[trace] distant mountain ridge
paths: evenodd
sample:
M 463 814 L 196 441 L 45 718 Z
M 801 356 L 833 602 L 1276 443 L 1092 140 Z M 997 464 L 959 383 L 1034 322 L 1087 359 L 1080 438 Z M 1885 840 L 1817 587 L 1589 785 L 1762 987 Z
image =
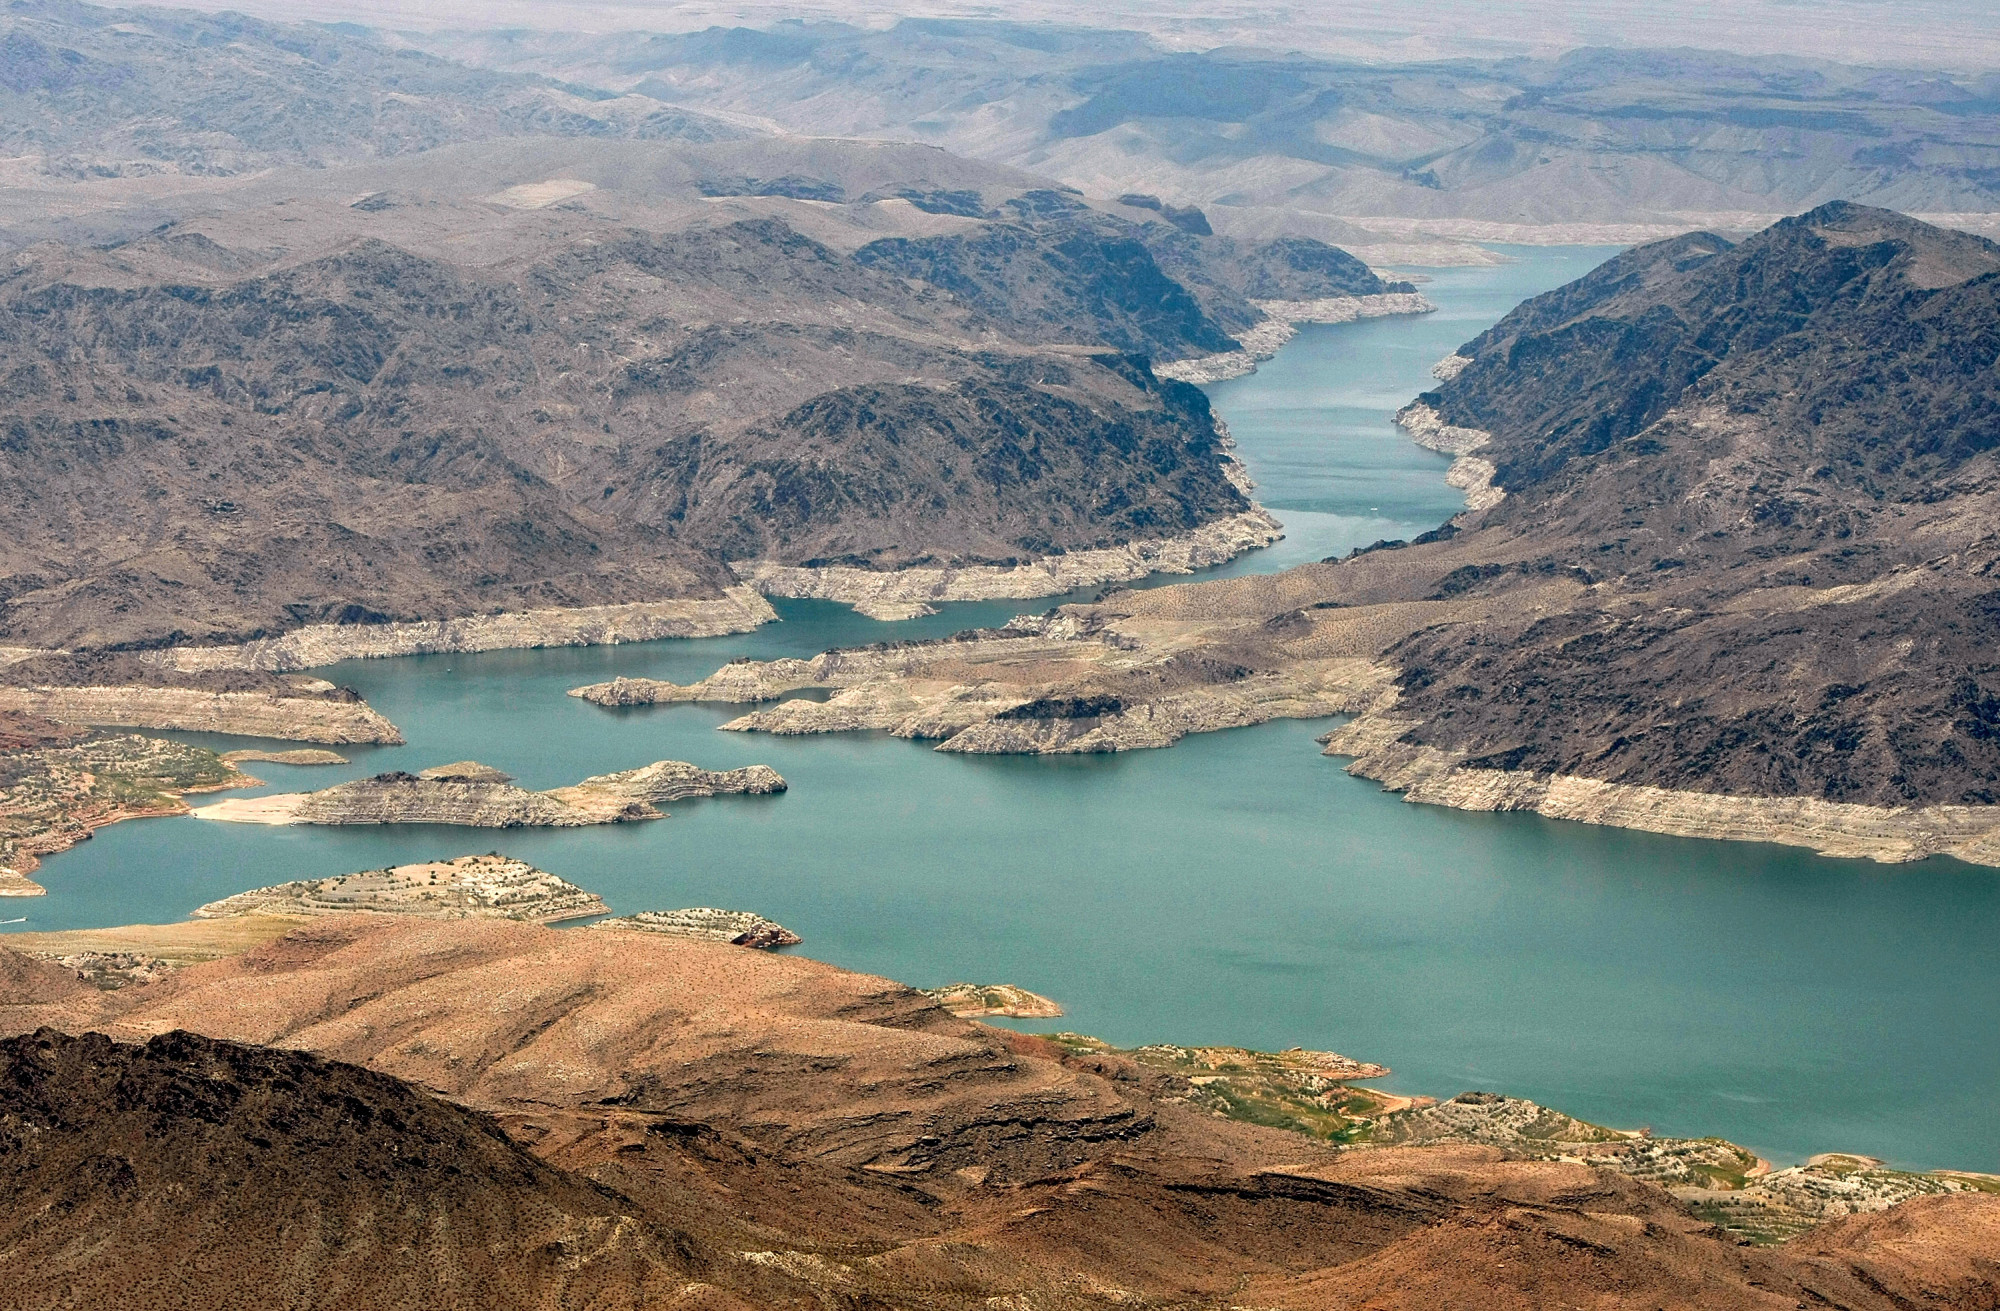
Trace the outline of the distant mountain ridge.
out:
M 146 7 L 114 10 L 66 0 L 15 0 L 0 12 L 0 154 L 38 160 L 48 175 L 79 180 L 175 173 L 223 177 L 286 164 L 321 167 L 417 152 L 450 142 L 529 134 L 703 141 L 745 136 L 745 130 L 705 114 L 529 75 L 480 70 L 408 49 L 391 49 L 355 26 L 277 23 L 243 16 Z
M 609 87 L 629 87 L 695 107 L 757 113 L 795 130 L 926 140 L 969 155 L 1025 167 L 1110 198 L 1129 191 L 1202 207 L 1219 231 L 1242 235 L 1306 232 L 1345 244 L 1407 241 L 1412 229 L 1506 240 L 1508 232 L 1580 225 L 1681 226 L 1731 217 L 1735 227 L 1839 198 L 1922 212 L 2000 214 L 2000 186 L 1990 162 L 2000 143 L 2000 83 L 1995 74 L 1948 74 L 1695 50 L 1578 49 L 1558 57 L 1357 64 L 1240 45 L 1200 51 L 1168 49 L 1135 32 L 994 21 L 906 19 L 885 30 L 821 23 L 607 39 L 555 33 L 460 33 L 418 38 L 426 47 L 491 67 L 541 71 Z

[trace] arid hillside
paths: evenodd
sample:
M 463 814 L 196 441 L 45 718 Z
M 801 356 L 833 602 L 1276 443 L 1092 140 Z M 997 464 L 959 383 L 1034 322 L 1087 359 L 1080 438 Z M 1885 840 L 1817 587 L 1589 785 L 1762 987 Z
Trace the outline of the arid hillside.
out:
M 1227 1302 L 1291 1308 L 1540 1307 L 1579 1294 L 1601 1307 L 1791 1308 L 1803 1300 L 1857 1309 L 1990 1306 L 2000 1257 L 2000 1200 L 1963 1190 L 1824 1225 L 1778 1246 L 1743 1246 L 1658 1186 L 1597 1165 L 1556 1162 L 1477 1142 L 1338 1149 L 1303 1133 L 1242 1123 L 1202 1107 L 1187 1077 L 1102 1048 L 1013 1035 L 953 1018 L 922 993 L 805 960 L 633 931 L 559 931 L 495 921 L 417 922 L 380 916 L 321 922 L 249 951 L 107 993 L 53 965 L 5 952 L 0 1024 L 24 1036 L 1 1043 L 12 1276 L 0 1301 L 20 1308 L 66 1305 L 67 1290 L 116 1286 L 131 1307 L 224 1305 L 250 1280 L 291 1305 L 806 1307 L 835 1303 L 897 1308 L 1180 1306 Z

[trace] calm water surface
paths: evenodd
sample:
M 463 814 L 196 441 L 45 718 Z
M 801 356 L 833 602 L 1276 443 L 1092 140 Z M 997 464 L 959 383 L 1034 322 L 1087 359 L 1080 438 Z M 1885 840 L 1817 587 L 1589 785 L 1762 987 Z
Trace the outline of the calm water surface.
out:
M 964 757 L 874 734 L 795 739 L 715 733 L 731 708 L 680 705 L 610 713 L 562 695 L 568 687 L 622 673 L 689 680 L 736 656 L 810 655 L 831 645 L 946 633 L 1028 608 L 1010 603 L 949 606 L 942 616 L 885 626 L 824 602 L 778 602 L 786 622 L 751 634 L 703 641 L 351 662 L 327 675 L 355 686 L 405 730 L 411 746 L 357 751 L 349 768 L 252 767 L 281 791 L 473 757 L 544 788 L 665 757 L 720 767 L 769 762 L 793 784 L 786 796 L 684 803 L 661 823 L 560 831 L 266 828 L 177 819 L 123 823 L 45 864 L 27 930 L 166 920 L 247 886 L 498 847 L 602 893 L 617 911 L 704 904 L 756 909 L 803 933 L 809 955 L 925 986 L 959 979 L 1015 982 L 1065 1002 L 1065 1026 L 1126 1044 L 1158 1040 L 1330 1048 L 1395 1067 L 1384 1087 L 1443 1095 L 1475 1087 L 1527 1096 L 1607 1124 L 1730 1137 L 1782 1162 L 1829 1148 L 1869 1152 L 1903 1165 L 2000 1170 L 2000 954 L 2000 874 L 1942 860 L 1892 868 L 1764 846 L 1704 842 L 1406 805 L 1316 753 L 1326 723 L 1287 722 L 1188 739 L 1172 750 L 1086 758 Z M 1398 437 L 1387 414 L 1429 383 L 1427 367 L 1525 297 L 1580 275 L 1607 250 L 1514 250 L 1516 264 L 1435 274 L 1436 316 L 1310 329 L 1256 375 L 1211 389 L 1288 541 L 1214 573 L 1264 571 L 1433 528 L 1461 505 L 1440 479 L 1445 462 Z

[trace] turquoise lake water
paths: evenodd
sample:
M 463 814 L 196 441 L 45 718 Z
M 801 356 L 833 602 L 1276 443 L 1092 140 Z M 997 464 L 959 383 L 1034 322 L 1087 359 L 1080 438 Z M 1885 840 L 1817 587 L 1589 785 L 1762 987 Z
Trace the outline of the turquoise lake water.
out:
M 952 606 L 925 620 L 883 625 L 824 602 L 778 602 L 785 622 L 748 635 L 700 641 L 353 662 L 332 669 L 405 730 L 408 747 L 360 750 L 340 769 L 250 766 L 280 791 L 473 757 L 544 788 L 662 758 L 775 766 L 793 785 L 785 796 L 685 802 L 659 823 L 544 832 L 418 828 L 267 828 L 178 819 L 124 823 L 45 863 L 25 930 L 173 920 L 206 901 L 264 883 L 499 848 L 601 893 L 617 911 L 715 904 L 764 912 L 805 936 L 804 954 L 924 986 L 961 979 L 1016 983 L 1064 1002 L 1067 1027 L 1123 1044 L 1157 1041 L 1328 1048 L 1395 1067 L 1382 1087 L 1444 1096 L 1473 1087 L 1531 1097 L 1603 1124 L 1729 1137 L 1782 1162 L 1833 1149 L 1873 1153 L 1905 1166 L 2000 1170 L 2000 954 L 2000 872 L 1939 860 L 1897 867 L 1822 859 L 1792 848 L 1673 839 L 1543 820 L 1408 806 L 1317 753 L 1327 722 L 1288 722 L 1188 739 L 1171 750 L 1085 758 L 962 757 L 874 734 L 791 739 L 714 732 L 733 708 L 681 705 L 606 712 L 562 693 L 618 673 L 690 680 L 741 654 L 761 658 L 999 622 L 1040 602 Z M 1582 274 L 1607 250 L 1508 250 L 1517 263 L 1433 274 L 1438 315 L 1309 329 L 1257 374 L 1210 389 L 1289 539 L 1214 573 L 1264 571 L 1433 528 L 1462 504 L 1440 479 L 1446 462 L 1399 437 L 1387 415 L 1429 384 L 1427 367 L 1525 297 Z

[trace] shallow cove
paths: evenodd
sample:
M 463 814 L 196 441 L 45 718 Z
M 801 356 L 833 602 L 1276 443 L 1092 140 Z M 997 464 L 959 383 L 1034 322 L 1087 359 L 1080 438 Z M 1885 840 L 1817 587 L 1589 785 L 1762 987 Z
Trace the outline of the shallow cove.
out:
M 719 768 L 764 761 L 792 781 L 789 795 L 682 803 L 661 823 L 561 831 L 264 828 L 179 820 L 124 823 L 42 866 L 49 897 L 15 903 L 31 930 L 178 918 L 208 899 L 284 879 L 499 848 L 601 893 L 617 912 L 706 904 L 757 910 L 804 934 L 806 954 L 913 983 L 1011 981 L 1065 1002 L 1067 1027 L 1113 1040 L 1322 1046 L 1396 1067 L 1385 1087 L 1444 1095 L 1475 1087 L 1532 1097 L 1602 1123 L 1730 1137 L 1781 1161 L 1828 1149 L 1870 1152 L 1904 1165 L 2000 1170 L 2000 1083 L 1999 876 L 1941 860 L 1903 868 L 1820 859 L 1795 849 L 1697 841 L 1404 805 L 1316 754 L 1323 723 L 1291 722 L 1189 739 L 1173 750 L 1081 759 L 966 757 L 873 735 L 794 739 L 714 733 L 734 707 L 681 705 L 610 713 L 562 695 L 568 687 L 621 674 L 691 679 L 736 656 L 810 655 L 828 646 L 945 633 L 1053 602 L 954 605 L 927 620 L 882 625 L 825 602 L 778 602 L 786 622 L 749 635 L 694 642 L 351 662 L 326 675 L 357 686 L 410 736 L 409 747 L 355 752 L 349 768 L 249 767 L 285 791 L 471 757 L 543 788 L 665 757 Z M 1526 296 L 1580 275 L 1608 251 L 1514 250 L 1518 264 L 1441 272 L 1426 289 L 1440 314 L 1309 329 L 1257 374 L 1210 389 L 1289 540 L 1217 572 L 1264 571 L 1433 527 L 1461 504 L 1440 479 L 1446 462 L 1399 437 L 1387 414 L 1429 384 L 1428 366 Z

